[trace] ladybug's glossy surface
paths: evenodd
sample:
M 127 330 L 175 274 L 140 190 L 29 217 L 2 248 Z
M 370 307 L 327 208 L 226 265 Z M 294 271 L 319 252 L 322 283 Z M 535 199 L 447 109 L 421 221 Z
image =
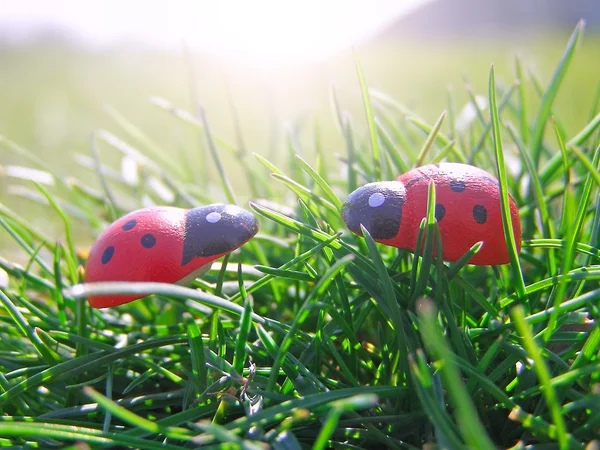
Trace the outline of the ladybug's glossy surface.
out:
M 456 163 L 443 163 L 415 168 L 393 181 L 368 184 L 352 192 L 342 207 L 342 218 L 350 230 L 361 235 L 360 224 L 364 226 L 377 242 L 414 251 L 421 220 L 427 215 L 428 183 L 434 181 L 436 189 L 435 215 L 439 225 L 443 247 L 443 260 L 456 261 L 476 243 L 483 240 L 483 247 L 468 263 L 478 265 L 496 265 L 509 263 L 509 258 L 502 225 L 499 184 L 496 178 L 484 170 L 469 165 Z M 510 212 L 515 240 L 519 251 L 521 244 L 521 225 L 517 207 L 510 196 Z
M 234 205 L 215 204 L 188 210 L 172 207 L 158 207 L 139 210 L 130 213 L 113 222 L 97 239 L 90 251 L 86 266 L 85 282 L 116 281 L 150 281 L 182 284 L 200 275 L 209 269 L 212 261 L 240 247 L 258 232 L 258 224 L 252 214 Z M 88 299 L 92 307 L 100 308 L 120 305 L 142 297 L 131 295 L 114 295 L 110 296 L 93 296 Z

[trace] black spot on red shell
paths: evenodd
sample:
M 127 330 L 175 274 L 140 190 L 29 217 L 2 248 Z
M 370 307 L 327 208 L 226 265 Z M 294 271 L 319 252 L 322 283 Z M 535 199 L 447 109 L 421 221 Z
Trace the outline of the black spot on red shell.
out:
M 486 222 L 487 218 L 487 211 L 484 205 L 475 205 L 472 212 L 474 220 L 478 223 L 480 224 L 484 224 Z
M 114 246 L 110 246 L 106 248 L 102 254 L 101 259 L 102 264 L 107 264 L 112 258 L 114 254 L 114 250 L 115 250 Z
M 137 220 L 133 219 L 127 222 L 122 226 L 122 230 L 126 231 L 130 230 L 135 227 L 136 223 L 137 225 Z
M 450 180 L 450 187 L 452 191 L 457 192 L 463 192 L 466 188 L 464 181 L 460 180 Z
M 156 239 L 154 235 L 150 234 L 146 234 L 142 236 L 141 241 L 141 245 L 145 248 L 152 248 L 156 243 Z
M 435 207 L 435 217 L 438 223 L 444 218 L 446 211 L 444 205 L 440 204 L 436 204 Z

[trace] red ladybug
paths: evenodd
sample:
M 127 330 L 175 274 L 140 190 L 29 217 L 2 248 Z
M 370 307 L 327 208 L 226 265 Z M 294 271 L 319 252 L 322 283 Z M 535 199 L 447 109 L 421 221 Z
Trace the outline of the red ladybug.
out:
M 252 214 L 234 205 L 215 204 L 187 210 L 173 207 L 157 207 L 138 210 L 130 213 L 113 222 L 97 239 L 90 251 L 86 266 L 85 282 L 118 281 L 148 281 L 185 284 L 208 271 L 213 261 L 235 250 L 254 236 L 258 230 L 258 224 Z M 89 296 L 88 301 L 92 307 L 101 308 L 121 305 L 142 297 L 142 295 Z
M 486 171 L 469 165 L 456 163 L 441 163 L 416 168 L 400 176 L 394 181 L 370 183 L 355 190 L 348 198 L 342 208 L 342 218 L 351 231 L 360 235 L 360 223 L 367 229 L 375 241 L 388 245 L 414 251 L 421 220 L 426 216 L 429 181 L 434 181 L 436 189 L 435 216 L 439 224 L 443 247 L 443 260 L 456 261 L 476 243 L 483 240 L 483 247 L 468 263 L 478 265 L 496 265 L 510 263 L 503 230 L 500 205 L 499 181 Z M 521 244 L 521 225 L 517 207 L 510 196 L 510 211 L 514 235 L 519 251 Z

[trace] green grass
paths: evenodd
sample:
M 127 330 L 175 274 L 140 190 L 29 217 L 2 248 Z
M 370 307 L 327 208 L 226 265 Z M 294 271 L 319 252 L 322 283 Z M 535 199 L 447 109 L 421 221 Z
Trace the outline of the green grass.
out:
M 5 194 L 0 208 L 3 248 L 19 249 L 0 259 L 0 268 L 8 274 L 8 283 L 0 287 L 0 446 L 23 448 L 66 448 L 77 443 L 93 448 L 339 448 L 487 448 L 582 449 L 600 435 L 600 333 L 600 107 L 597 86 L 580 85 L 566 101 L 561 91 L 580 60 L 580 25 L 541 83 L 523 57 L 500 76 L 495 65 L 472 70 L 488 81 L 449 91 L 440 110 L 421 114 L 372 85 L 372 58 L 357 49 L 353 81 L 364 104 L 357 112 L 346 107 L 345 90 L 331 86 L 329 119 L 317 115 L 301 130 L 289 127 L 284 155 L 258 150 L 245 133 L 247 116 L 234 114 L 237 137 L 231 142 L 213 127 L 210 114 L 178 107 L 179 99 L 154 98 L 156 111 L 174 116 L 160 119 L 182 130 L 182 148 L 200 148 L 206 159 L 202 171 L 195 170 L 196 153 L 175 151 L 118 108 L 108 111 L 115 123 L 87 137 L 90 169 L 76 168 L 68 179 L 52 157 L 22 144 L 17 133 L 0 137 L 0 146 L 10 162 L 44 171 L 54 182 L 34 184 L 25 173 L 18 196 Z M 365 230 L 364 238 L 347 233 L 339 214 L 340 204 L 357 184 L 394 177 L 409 167 L 442 160 L 468 161 L 499 176 L 504 226 L 509 229 L 508 192 L 520 207 L 524 241 L 520 255 L 509 239 L 510 265 L 480 268 L 466 264 L 478 246 L 457 263 L 445 263 L 432 257 L 439 231 L 434 218 L 435 188 L 430 186 L 428 213 L 421 224 L 422 254 L 377 245 Z M 188 207 L 226 199 L 246 204 L 259 217 L 261 229 L 256 238 L 187 287 L 156 283 L 117 283 L 81 284 L 89 236 L 97 235 L 113 219 L 148 202 Z M 149 298 L 108 310 L 91 310 L 84 297 L 104 292 L 149 293 Z M 460 104 L 483 97 L 467 124 L 459 122 Z M 135 161 L 136 171 L 121 172 L 120 160 Z M 328 137 L 337 132 L 341 144 L 331 150 Z M 65 240 L 58 240 L 49 224 L 63 228 Z M 25 197 L 37 207 L 32 211 L 18 207 Z M 210 170 L 212 184 L 202 177 Z

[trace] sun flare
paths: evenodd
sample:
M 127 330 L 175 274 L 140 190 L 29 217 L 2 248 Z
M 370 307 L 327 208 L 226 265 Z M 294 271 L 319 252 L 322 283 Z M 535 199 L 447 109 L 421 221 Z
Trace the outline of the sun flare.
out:
M 339 51 L 346 50 L 392 23 L 404 14 L 432 0 L 373 0 L 369 2 L 362 0 L 306 0 L 302 1 L 276 0 L 218 0 L 89 0 L 85 2 L 78 0 L 22 0 L 18 2 L 4 2 L 0 8 L 0 30 L 8 30 L 19 36 L 25 36 L 49 25 L 69 32 L 80 41 L 99 45 L 132 41 L 179 49 L 183 40 L 193 48 L 233 60 L 268 66 L 319 60 Z
M 424 1 L 418 0 L 361 2 L 335 0 L 324 2 L 316 0 L 297 2 L 266 0 L 247 2 L 227 0 L 219 2 L 198 2 L 188 1 L 171 4 L 169 11 L 169 28 L 173 36 L 178 35 L 190 45 L 226 58 L 249 61 L 264 65 L 274 65 L 319 60 L 337 51 L 346 49 L 396 19 L 397 15 Z

